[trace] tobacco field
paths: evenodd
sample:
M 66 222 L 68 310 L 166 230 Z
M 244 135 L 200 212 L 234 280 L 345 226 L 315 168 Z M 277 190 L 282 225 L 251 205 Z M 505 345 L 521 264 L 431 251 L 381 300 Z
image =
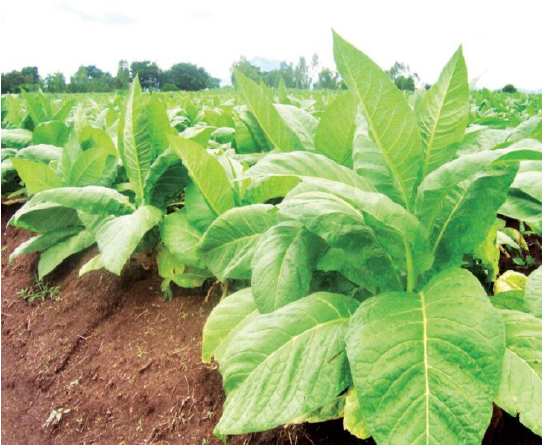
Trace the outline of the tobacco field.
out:
M 340 443 L 413 444 L 542 443 L 542 95 L 471 90 L 461 46 L 449 59 L 434 86 L 404 94 L 367 55 L 333 33 L 335 64 L 347 88 L 340 91 L 271 89 L 236 72 L 236 89 L 162 93 L 143 92 L 137 76 L 126 93 L 64 94 L 26 93 L 2 96 L 2 438 L 8 443 L 48 443 L 315 444 Z

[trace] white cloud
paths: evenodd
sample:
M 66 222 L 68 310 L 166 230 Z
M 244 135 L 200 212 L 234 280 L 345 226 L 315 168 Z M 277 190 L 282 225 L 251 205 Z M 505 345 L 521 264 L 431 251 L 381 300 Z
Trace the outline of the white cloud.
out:
M 241 55 L 291 61 L 304 54 L 309 60 L 314 52 L 319 53 L 321 65 L 333 66 L 331 31 L 332 27 L 386 69 L 396 60 L 408 63 L 426 82 L 434 82 L 440 70 L 459 44 L 463 44 L 471 78 L 482 75 L 478 85 L 498 88 L 509 82 L 523 88 L 542 89 L 542 59 L 539 55 L 542 39 L 538 22 L 542 14 L 542 2 L 538 0 L 517 0 L 513 2 L 502 0 L 457 0 L 453 2 L 438 2 L 433 0 L 387 1 L 339 0 L 331 1 L 286 1 L 262 2 L 233 0 L 227 1 L 211 0 L 195 2 L 156 0 L 151 2 L 140 0 L 27 0 L 23 2 L 3 3 L 1 35 L 3 44 L 1 62 L 2 72 L 28 65 L 37 65 L 42 74 L 61 70 L 68 76 L 74 73 L 80 64 L 94 64 L 115 74 L 119 59 L 156 61 L 163 69 L 177 62 L 192 62 L 204 67 L 213 75 L 220 78 L 228 77 L 230 64 Z

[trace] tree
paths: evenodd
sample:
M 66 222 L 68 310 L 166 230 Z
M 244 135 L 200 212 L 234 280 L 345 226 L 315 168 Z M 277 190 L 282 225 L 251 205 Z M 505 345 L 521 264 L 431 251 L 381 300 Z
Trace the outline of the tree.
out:
M 415 82 L 413 77 L 412 76 L 406 77 L 402 75 L 400 75 L 394 81 L 396 85 L 400 90 L 407 91 L 414 91 L 415 89 Z
M 316 53 L 312 55 L 311 66 L 311 75 L 310 73 L 311 83 L 318 76 L 319 62 L 319 57 L 317 53 Z
M 399 62 L 395 62 L 393 66 L 386 72 L 399 89 L 409 91 L 414 91 L 416 87 L 416 81 L 419 81 L 419 76 L 415 73 L 411 73 L 409 66 Z
M 294 70 L 294 87 L 300 89 L 306 89 L 310 88 L 311 81 L 310 77 L 309 68 L 306 62 L 306 59 L 302 56 L 301 56 Z
M 69 88 L 71 92 L 107 92 L 112 91 L 115 87 L 115 81 L 110 73 L 105 72 L 93 65 L 82 66 L 78 68 L 76 73 L 70 78 L 70 84 Z
M 25 78 L 20 71 L 14 70 L 7 73 L 1 73 L 1 93 L 3 94 L 12 93 L 16 93 L 20 92 L 21 87 L 25 84 Z
M 19 93 L 23 87 L 26 91 L 36 91 L 39 87 L 40 78 L 37 67 L 25 67 L 20 71 L 14 70 L 7 73 L 2 73 L 1 78 L 1 94 L 12 93 Z
M 512 84 L 507 84 L 502 88 L 502 92 L 507 93 L 515 93 L 517 92 L 517 88 Z
M 116 78 L 116 88 L 121 89 L 128 89 L 130 82 L 130 71 L 128 63 L 126 60 L 120 60 L 118 66 Z
M 25 84 L 31 84 L 38 85 L 40 80 L 40 77 L 38 72 L 38 68 L 34 66 L 32 67 L 28 66 L 30 67 L 26 67 L 22 68 L 21 73 L 25 78 L 26 80 Z
M 260 68 L 253 65 L 242 55 L 239 60 L 233 63 L 231 67 L 231 81 L 234 86 L 236 82 L 234 74 L 235 70 L 240 72 L 247 77 L 255 81 L 255 82 L 259 82 L 262 74 Z
M 133 80 L 138 74 L 140 83 L 143 89 L 148 90 L 155 90 L 159 89 L 160 83 L 161 74 L 161 70 L 155 62 L 145 61 L 135 61 L 130 65 L 131 73 L 131 80 Z
M 167 86 L 174 85 L 180 90 L 191 91 L 196 91 L 208 88 L 217 88 L 219 85 L 219 80 L 209 75 L 205 69 L 190 63 L 179 63 L 172 66 L 169 70 L 162 73 L 161 80 L 161 86 L 169 85 Z
M 344 88 L 344 85 L 340 76 L 338 72 L 332 70 L 326 67 L 324 67 L 318 74 L 318 81 L 314 85 L 314 89 L 327 89 L 334 90 Z
M 54 93 L 61 93 L 67 91 L 67 86 L 64 74 L 60 72 L 57 72 L 52 74 L 47 75 L 44 81 L 44 88 L 47 92 Z

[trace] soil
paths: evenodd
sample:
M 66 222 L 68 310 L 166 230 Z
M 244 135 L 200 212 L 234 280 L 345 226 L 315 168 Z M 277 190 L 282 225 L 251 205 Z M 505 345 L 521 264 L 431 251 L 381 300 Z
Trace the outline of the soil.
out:
M 59 286 L 60 300 L 28 303 L 18 293 L 34 283 L 38 257 L 34 255 L 21 256 L 9 267 L 6 260 L 14 248 L 30 236 L 28 232 L 5 225 L 16 208 L 2 206 L 2 371 L 1 382 L 2 440 L 7 444 L 221 444 L 213 435 L 213 429 L 220 416 L 224 399 L 221 378 L 216 366 L 201 363 L 201 332 L 206 318 L 220 297 L 214 296 L 205 302 L 206 290 L 175 290 L 173 301 L 164 303 L 160 290 L 160 281 L 151 258 L 142 257 L 132 260 L 120 278 L 100 270 L 79 278 L 77 270 L 96 253 L 91 250 L 70 258 L 47 278 L 50 286 Z M 229 439 L 227 444 L 370 444 L 375 442 L 358 440 L 344 431 L 340 420 L 321 424 L 291 426 L 263 433 L 240 436 Z M 508 415 L 496 408 L 491 427 L 486 435 L 485 444 L 542 444 L 541 440 Z M 59 414 L 58 421 L 47 422 L 54 409 Z

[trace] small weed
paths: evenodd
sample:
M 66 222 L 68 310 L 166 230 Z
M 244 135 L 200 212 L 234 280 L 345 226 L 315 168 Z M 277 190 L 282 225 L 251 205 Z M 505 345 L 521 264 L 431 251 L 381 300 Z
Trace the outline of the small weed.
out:
M 205 414 L 206 418 L 208 419 L 212 419 L 214 413 L 212 412 L 214 411 L 208 410 L 207 410 Z
M 137 432 L 140 433 L 143 431 L 143 421 L 141 417 L 138 421 L 138 423 L 136 429 Z
M 56 409 L 53 409 L 45 423 L 41 426 L 44 427 L 50 427 L 50 426 L 58 424 L 61 420 L 63 416 L 63 415 L 69 413 L 71 410 L 67 408 L 60 408 Z
M 143 358 L 145 353 L 145 352 L 141 346 L 139 344 L 137 347 L 137 355 L 139 358 Z
M 48 299 L 52 301 L 60 301 L 59 290 L 60 292 L 60 286 L 50 286 L 46 283 L 36 278 L 36 280 L 34 284 L 28 287 L 24 288 L 19 291 L 19 295 L 26 301 L 29 303 L 33 303 L 36 299 L 43 303 Z
M 533 265 L 535 261 L 533 257 L 530 255 L 528 255 L 524 258 L 513 258 L 513 260 L 512 260 L 516 265 L 524 267 L 529 267 Z
M 3 253 L 7 250 L 9 246 L 7 245 L 3 246 L 1 249 L 1 253 Z

